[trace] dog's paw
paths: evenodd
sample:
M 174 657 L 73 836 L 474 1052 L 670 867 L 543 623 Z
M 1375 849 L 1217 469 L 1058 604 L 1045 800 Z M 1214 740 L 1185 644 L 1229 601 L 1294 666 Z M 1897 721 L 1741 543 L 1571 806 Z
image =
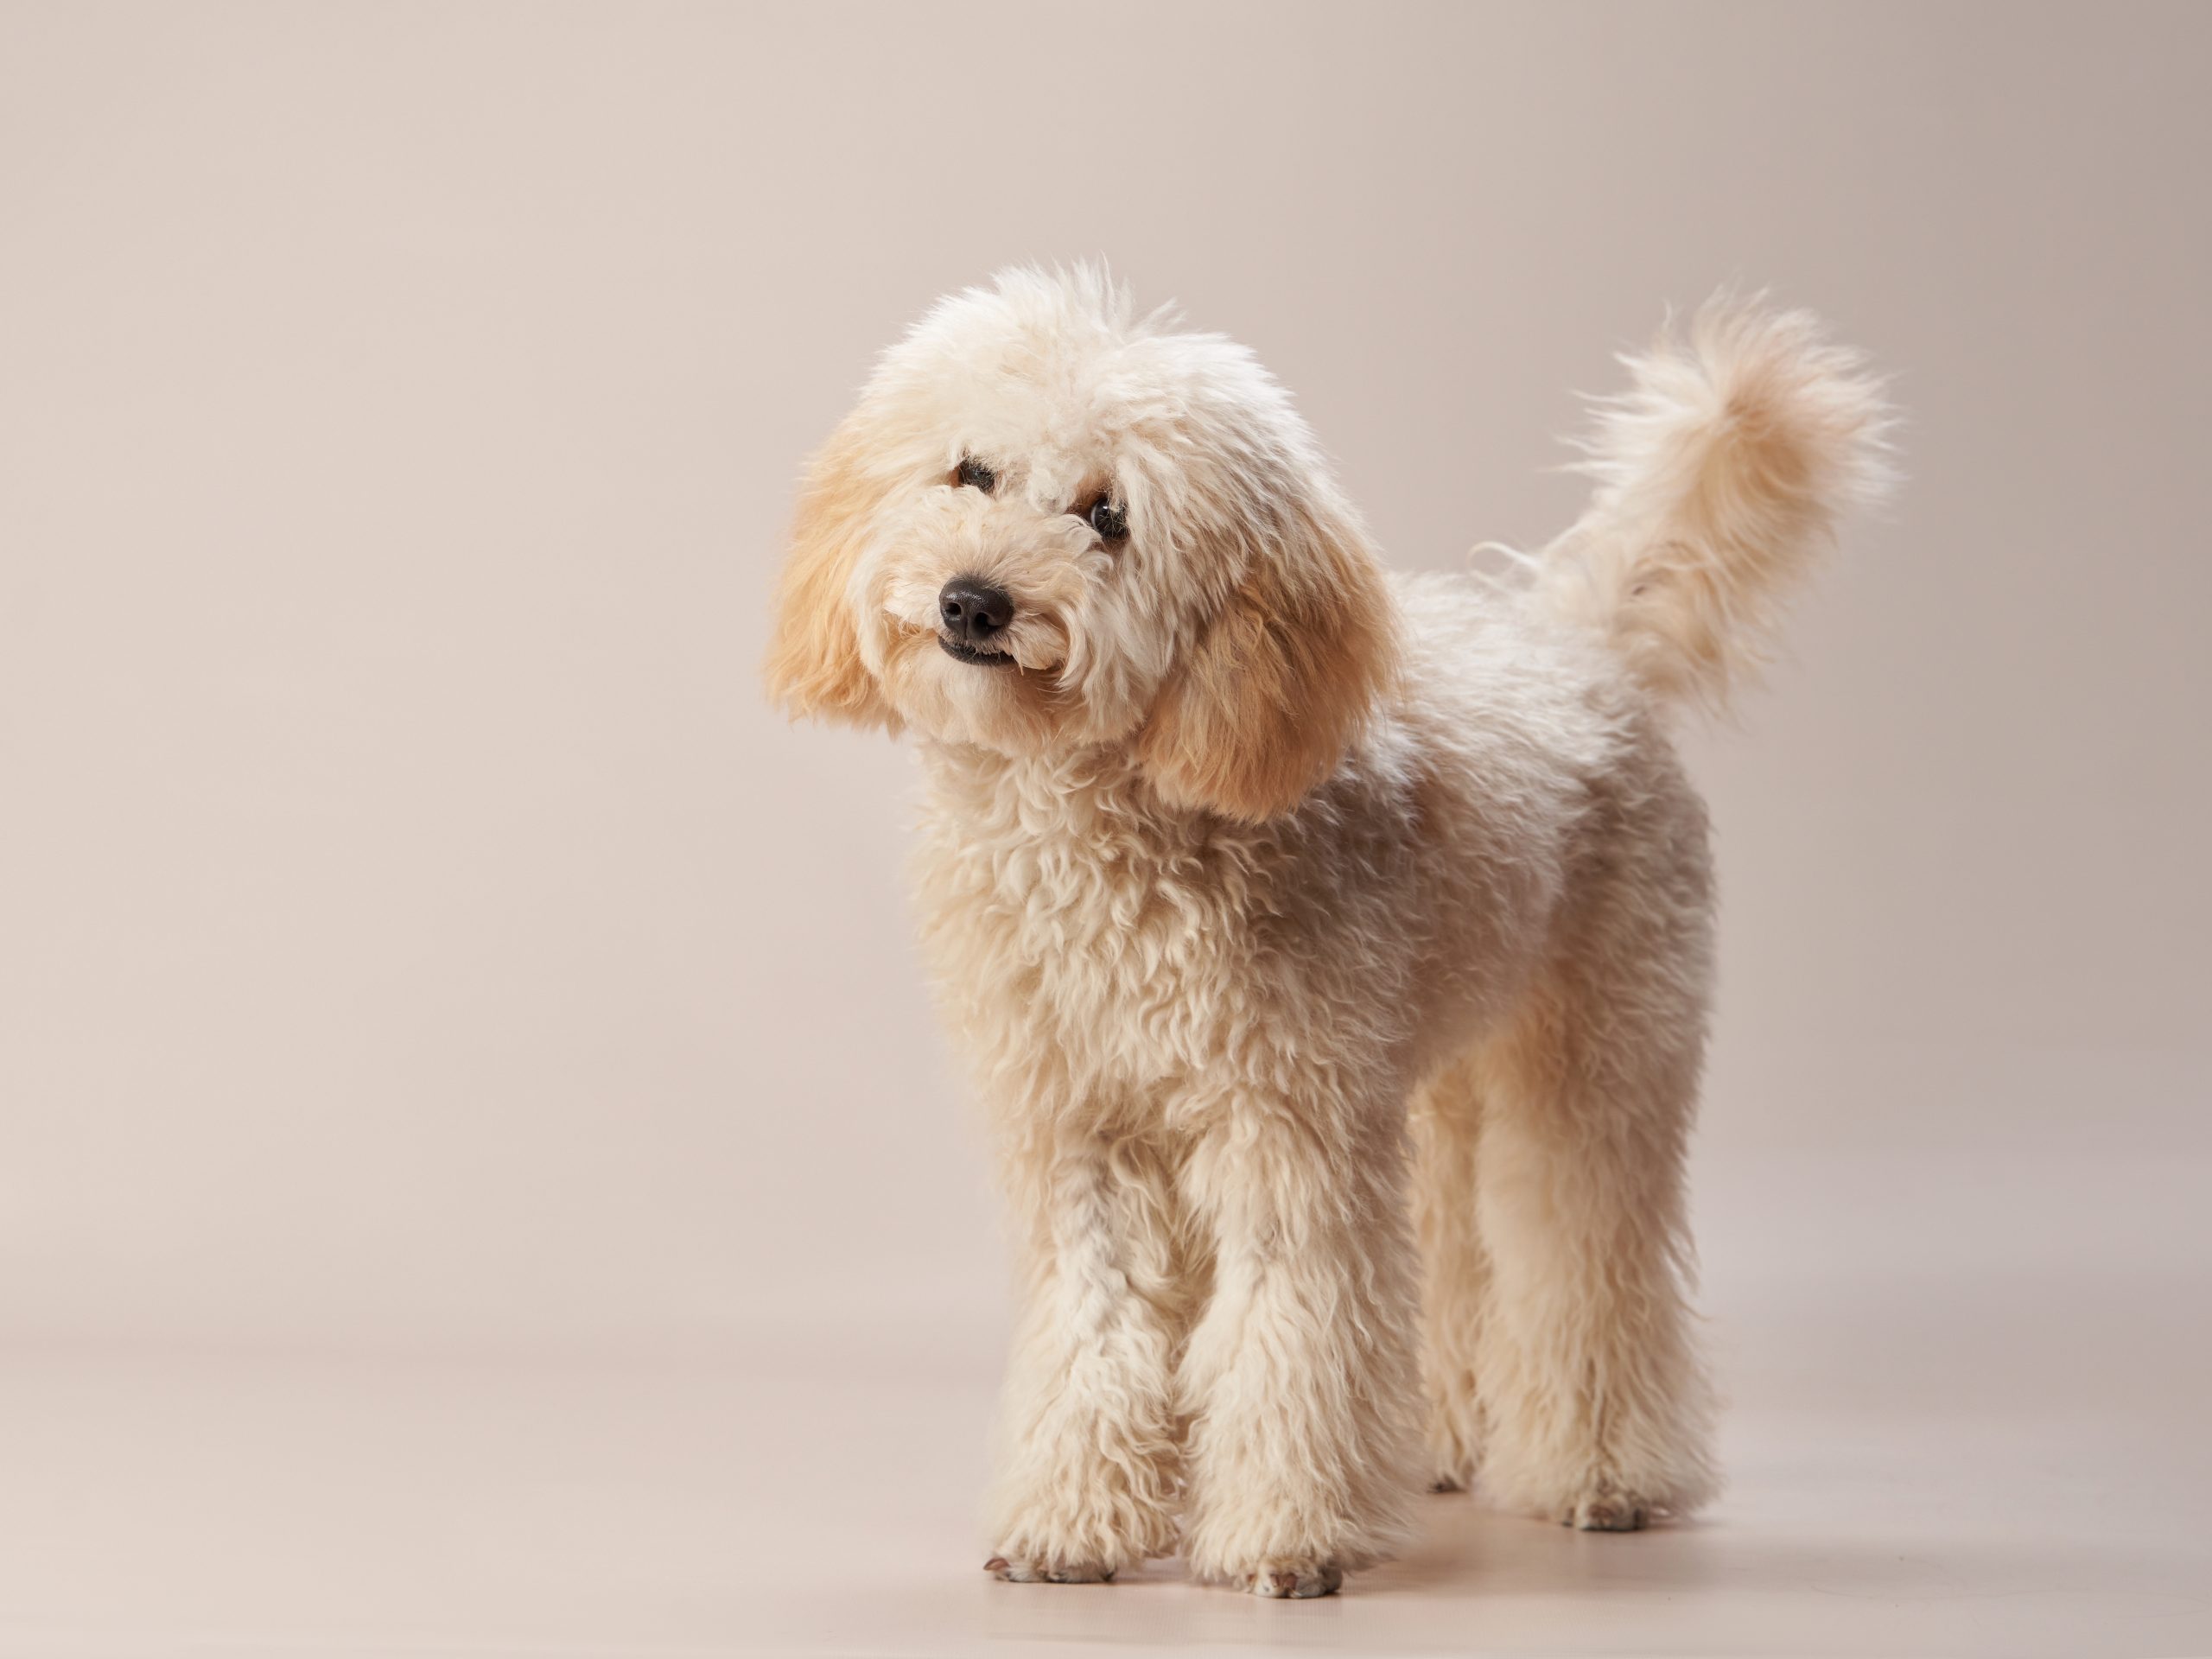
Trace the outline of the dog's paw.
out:
M 1306 1599 L 1332 1595 L 1339 1590 L 1344 1578 L 1342 1570 L 1332 1564 L 1297 1563 L 1271 1563 L 1243 1576 L 1243 1586 L 1250 1593 L 1266 1599 Z
M 1560 1522 L 1583 1531 L 1627 1532 L 1643 1529 L 1650 1522 L 1650 1506 L 1642 1499 L 1606 1491 L 1584 1495 L 1559 1516 Z
M 995 1555 L 984 1564 L 986 1570 L 1002 1581 L 1025 1583 L 1084 1584 L 1112 1582 L 1117 1568 L 1096 1563 L 1072 1563 Z

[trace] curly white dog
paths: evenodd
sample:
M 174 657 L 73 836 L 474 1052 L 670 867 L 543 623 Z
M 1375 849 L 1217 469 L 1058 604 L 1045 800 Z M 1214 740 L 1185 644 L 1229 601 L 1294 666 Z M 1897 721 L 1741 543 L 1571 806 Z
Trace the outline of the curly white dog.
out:
M 1668 704 L 1719 696 L 1755 659 L 1775 602 L 1827 537 L 1840 506 L 1879 486 L 1884 411 L 1877 385 L 1806 316 L 1719 307 L 1632 364 L 1635 390 L 1605 408 L 1588 465 L 1599 486 L 1588 513 L 1516 579 L 1389 575 L 1290 398 L 1243 347 L 1135 309 L 1103 270 L 1014 271 L 941 302 L 888 353 L 813 466 L 799 512 L 767 677 L 790 710 L 917 734 L 929 778 L 918 880 L 924 934 L 953 1029 L 976 1060 L 1002 1155 L 1026 1294 L 1005 1399 L 991 1569 L 1011 1580 L 1091 1581 L 1180 1548 L 1192 1572 L 1273 1596 L 1320 1596 L 1400 1544 L 1422 1477 L 1592 1529 L 1632 1529 L 1711 1493 L 1710 1404 L 1690 1326 L 1683 1179 L 1712 975 L 1712 897 L 1706 817 L 1662 728 Z

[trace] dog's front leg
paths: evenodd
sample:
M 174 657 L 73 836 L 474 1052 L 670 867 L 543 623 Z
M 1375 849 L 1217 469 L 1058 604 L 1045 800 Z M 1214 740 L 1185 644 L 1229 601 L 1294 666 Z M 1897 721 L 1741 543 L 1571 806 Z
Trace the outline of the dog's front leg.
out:
M 996 1552 L 988 1566 L 1001 1578 L 1023 1581 L 1084 1582 L 1110 1579 L 1123 1566 L 1173 1552 L 1178 1448 L 1171 1394 L 1178 1274 L 1173 1252 L 1172 1177 L 1155 1150 L 1142 1142 L 1069 1127 L 1031 1125 L 1008 1138 L 1006 1160 L 1024 1263 L 1025 1294 L 1001 1408 L 1000 1465 L 991 1510 Z
M 1215 1254 L 1212 1300 L 1192 1335 L 1182 1374 L 1181 1400 L 1192 1421 L 1185 1550 L 1193 1573 L 1270 1595 L 1304 1598 L 1335 1591 L 1345 1573 L 1388 1556 L 1402 1540 L 1413 1479 L 1414 1397 L 1413 1272 L 1405 1208 L 1402 1124 L 1394 1105 L 1347 1098 L 1254 1099 L 1243 1096 L 1214 1114 L 1186 1167 L 1186 1190 L 1212 1235 Z

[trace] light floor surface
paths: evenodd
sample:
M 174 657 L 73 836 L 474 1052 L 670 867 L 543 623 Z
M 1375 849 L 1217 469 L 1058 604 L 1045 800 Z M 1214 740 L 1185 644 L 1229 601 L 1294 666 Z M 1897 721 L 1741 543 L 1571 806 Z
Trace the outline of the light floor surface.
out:
M 1635 1536 L 1587 1535 L 1483 1510 L 1462 1495 L 1423 1499 L 1419 1547 L 1322 1603 L 1277 1604 L 1187 1585 L 1167 1562 L 1108 1586 L 1010 1586 L 987 1579 L 974 1516 L 1001 1326 L 974 1311 L 849 1327 L 830 1320 L 692 1352 L 308 1352 L 130 1344 L 18 1346 L 0 1358 L 0 1651 L 11 1656 L 495 1656 L 1346 1651 L 1376 1654 L 2192 1655 L 2212 1653 L 2206 1163 L 2145 1156 L 1995 1169 L 1802 1158 L 1748 1165 L 1705 1182 L 1700 1207 L 1726 1217 L 1704 1297 L 1732 1404 L 1724 1442 L 1730 1490 L 1707 1516 Z

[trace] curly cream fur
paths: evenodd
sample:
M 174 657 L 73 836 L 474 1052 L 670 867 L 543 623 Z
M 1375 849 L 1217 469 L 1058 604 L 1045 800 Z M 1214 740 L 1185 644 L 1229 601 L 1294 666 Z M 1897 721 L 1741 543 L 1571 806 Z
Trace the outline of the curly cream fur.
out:
M 1023 1302 L 1002 1412 L 992 1568 L 1014 1580 L 1090 1580 L 1179 1548 L 1194 1573 L 1277 1596 L 1320 1593 L 1399 1547 L 1419 1484 L 1478 1484 L 1498 1501 L 1593 1529 L 1690 1510 L 1713 1489 L 1708 1395 L 1690 1332 L 1683 1177 L 1712 972 L 1706 819 L 1663 732 L 1664 700 L 1721 689 L 1780 588 L 1869 472 L 1880 416 L 1872 390 L 1802 318 L 1722 314 L 1635 365 L 1639 390 L 1608 416 L 1592 511 L 1517 587 L 1453 576 L 1388 577 L 1289 399 L 1240 346 L 1137 313 L 1103 271 L 1015 272 L 943 302 L 889 353 L 816 466 L 788 570 L 769 681 L 791 709 L 910 729 L 929 777 L 917 874 L 924 940 L 946 1011 L 988 1100 L 1014 1224 Z M 964 574 L 1014 596 L 1008 667 L 976 667 L 938 648 L 937 593 Z M 1104 543 L 1079 514 L 1102 491 L 1127 508 L 1128 542 Z M 998 474 L 990 494 L 957 482 L 963 454 Z

